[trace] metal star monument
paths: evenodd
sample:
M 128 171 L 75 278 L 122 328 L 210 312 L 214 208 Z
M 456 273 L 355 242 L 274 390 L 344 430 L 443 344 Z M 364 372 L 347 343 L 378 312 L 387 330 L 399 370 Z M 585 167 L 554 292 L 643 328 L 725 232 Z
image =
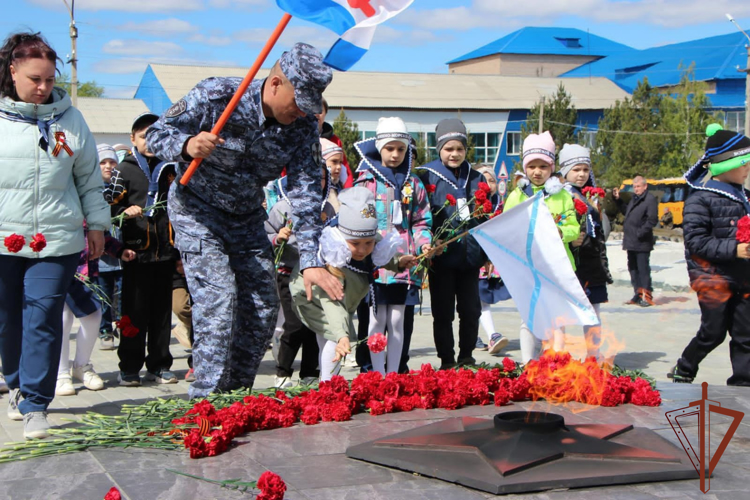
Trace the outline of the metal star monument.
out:
M 698 474 L 681 450 L 651 430 L 630 425 L 600 424 L 566 425 L 561 415 L 538 412 L 504 412 L 491 419 L 467 417 L 454 418 L 351 447 L 347 451 L 347 456 L 436 478 L 496 494 L 525 492 L 564 488 L 697 478 Z

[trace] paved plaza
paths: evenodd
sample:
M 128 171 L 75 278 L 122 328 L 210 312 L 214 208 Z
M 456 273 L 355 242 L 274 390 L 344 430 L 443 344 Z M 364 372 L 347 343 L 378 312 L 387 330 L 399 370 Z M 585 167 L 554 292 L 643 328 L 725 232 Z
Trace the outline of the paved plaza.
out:
M 235 441 L 238 445 L 219 457 L 191 460 L 186 453 L 139 450 L 99 449 L 75 454 L 0 465 L 0 499 L 101 499 L 111 486 L 117 486 L 127 499 L 181 499 L 244 498 L 240 493 L 168 472 L 167 468 L 210 478 L 254 480 L 267 468 L 281 475 L 288 484 L 288 499 L 479 499 L 493 496 L 447 483 L 350 459 L 345 456 L 346 447 L 451 417 L 462 416 L 489 416 L 499 411 L 526 409 L 551 410 L 563 414 L 567 423 L 630 423 L 652 429 L 675 444 L 676 439 L 663 413 L 701 398 L 699 382 L 709 382 L 709 398 L 720 401 L 724 407 L 750 412 L 750 389 L 725 387 L 725 380 L 731 375 L 727 342 L 704 360 L 695 385 L 681 385 L 669 383 L 666 374 L 698 327 L 700 316 L 695 295 L 688 291 L 688 282 L 681 242 L 659 242 L 652 257 L 656 307 L 644 308 L 623 304 L 632 296 L 624 253 L 616 240 L 608 243 L 608 251 L 615 284 L 610 289 L 610 302 L 602 307 L 603 325 L 620 344 L 615 363 L 625 368 L 640 369 L 656 379 L 665 404 L 657 408 L 626 406 L 615 408 L 593 408 L 580 412 L 582 405 L 554 408 L 546 403 L 523 403 L 502 407 L 471 407 L 452 412 L 442 410 L 416 411 L 378 416 L 358 415 L 348 422 L 293 427 L 249 434 Z M 699 491 L 697 480 L 545 492 L 507 498 L 741 498 L 750 469 L 750 420 L 745 418 L 718 466 L 708 496 Z M 117 352 L 94 351 L 93 363 L 107 385 L 104 391 L 93 392 L 80 388 L 76 396 L 56 398 L 50 409 L 50 421 L 56 425 L 71 425 L 68 420 L 87 411 L 118 413 L 121 404 L 137 404 L 156 397 L 186 396 L 188 384 L 181 380 L 177 385 L 144 385 L 138 388 L 117 387 Z M 498 363 L 505 355 L 517 360 L 521 357 L 518 336 L 520 318 L 511 301 L 492 307 L 496 327 L 511 339 L 508 347 L 498 358 L 477 350 L 474 355 L 479 362 Z M 439 364 L 432 341 L 429 297 L 426 293 L 421 313 L 416 315 L 410 367 L 417 368 L 424 363 Z M 0 412 L 0 442 L 22 440 L 22 423 L 9 421 L 4 411 Z M 256 386 L 261 389 L 272 385 L 275 364 L 269 351 L 262 363 Z M 173 340 L 174 370 L 182 380 L 187 368 L 185 350 Z M 568 328 L 567 341 L 574 356 L 582 353 L 581 328 Z M 728 426 L 726 420 L 712 420 L 712 431 L 719 436 Z M 348 367 L 341 375 L 353 378 L 358 371 Z

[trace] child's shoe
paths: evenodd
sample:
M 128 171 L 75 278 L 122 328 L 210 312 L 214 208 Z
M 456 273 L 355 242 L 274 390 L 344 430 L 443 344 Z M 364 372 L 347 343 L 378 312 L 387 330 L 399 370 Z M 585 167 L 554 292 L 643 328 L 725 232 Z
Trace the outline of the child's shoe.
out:
M 196 380 L 193 368 L 190 368 L 186 374 L 185 377 L 185 381 L 188 382 L 193 382 Z
M 86 388 L 93 391 L 97 391 L 104 388 L 104 383 L 98 374 L 94 370 L 92 364 L 89 363 L 80 367 L 73 367 L 73 377 L 81 381 Z
M 489 353 L 494 355 L 499 353 L 503 349 L 508 345 L 508 339 L 501 334 L 496 332 L 492 334 L 490 341 L 489 348 Z
M 488 349 L 488 345 L 484 343 L 480 337 L 477 337 L 477 339 L 475 349 L 478 350 L 486 350 Z
M 457 361 L 457 366 L 461 367 L 466 366 L 471 366 L 476 365 L 476 359 L 471 356 L 463 358 L 459 358 Z
M 115 348 L 114 339 L 114 335 L 110 332 L 102 332 L 99 339 L 100 343 L 99 350 L 114 350 Z
M 2 373 L 0 373 L 0 393 L 8 393 L 9 389 L 7 384 Z
M 318 377 L 316 377 L 310 376 L 312 377 L 307 377 L 300 379 L 299 384 L 301 386 L 312 386 L 318 383 Z
M 172 384 L 177 383 L 177 377 L 171 371 L 167 370 L 161 370 L 155 373 L 148 371 L 147 372 L 144 378 L 145 381 L 154 382 L 161 384 Z
M 137 387 L 141 385 L 141 381 L 140 377 L 138 373 L 126 373 L 121 371 L 118 375 L 118 381 L 119 385 L 124 386 L 133 387 Z
M 71 376 L 66 373 L 64 374 L 58 374 L 56 385 L 55 394 L 57 396 L 72 396 L 76 394 L 74 386 L 73 387 Z
M 274 387 L 278 389 L 285 389 L 292 388 L 294 384 L 291 380 L 291 377 L 284 377 L 274 376 Z
M 671 379 L 675 383 L 691 383 L 694 381 L 694 377 L 679 368 L 679 365 L 675 365 L 672 369 L 666 376 Z

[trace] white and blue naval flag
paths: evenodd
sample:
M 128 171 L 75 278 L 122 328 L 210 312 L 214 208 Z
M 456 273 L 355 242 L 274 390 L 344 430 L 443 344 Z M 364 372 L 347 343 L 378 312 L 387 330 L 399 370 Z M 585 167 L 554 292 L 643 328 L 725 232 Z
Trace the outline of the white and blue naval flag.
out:
M 555 223 L 542 197 L 538 195 L 469 231 L 481 246 L 500 273 L 523 320 L 536 337 L 543 340 L 550 337 L 554 329 L 568 325 L 598 325 L 599 321 L 574 272 Z
M 343 71 L 350 69 L 368 50 L 375 32 L 376 26 L 395 16 L 407 8 L 414 0 L 276 0 L 278 6 L 291 15 L 323 26 L 341 35 L 326 56 L 324 62 L 333 68 Z

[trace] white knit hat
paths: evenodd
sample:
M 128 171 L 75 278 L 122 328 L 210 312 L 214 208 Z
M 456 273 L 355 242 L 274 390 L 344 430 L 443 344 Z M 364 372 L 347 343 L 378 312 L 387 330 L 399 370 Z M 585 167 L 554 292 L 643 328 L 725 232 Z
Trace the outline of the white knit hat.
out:
M 564 179 L 574 166 L 581 164 L 585 164 L 591 167 L 590 151 L 588 148 L 575 144 L 564 144 L 564 145 L 560 152 L 558 161 L 560 169 L 560 173 Z
M 403 143 L 408 149 L 410 142 L 410 135 L 405 124 L 401 118 L 397 117 L 390 117 L 388 118 L 380 117 L 376 130 L 376 148 L 379 153 L 383 147 L 390 142 L 397 141 Z

